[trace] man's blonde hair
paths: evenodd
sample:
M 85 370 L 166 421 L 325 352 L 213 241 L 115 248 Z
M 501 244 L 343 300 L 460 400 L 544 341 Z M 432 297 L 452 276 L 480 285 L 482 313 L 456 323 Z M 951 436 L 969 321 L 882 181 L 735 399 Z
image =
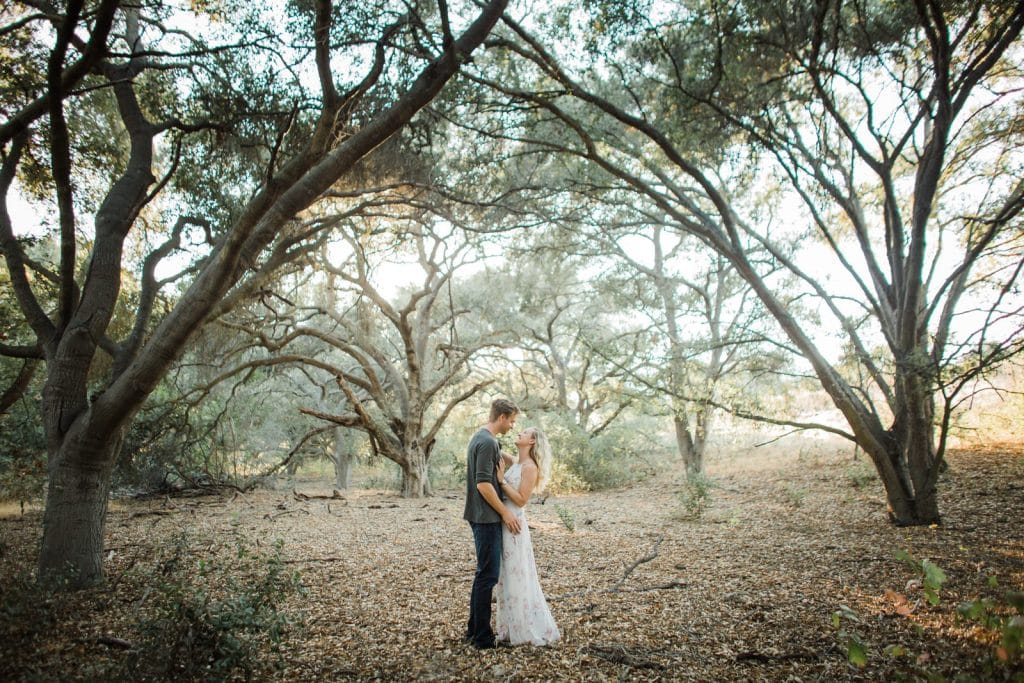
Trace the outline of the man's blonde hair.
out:
M 489 421 L 494 422 L 498 420 L 501 416 L 519 414 L 519 409 L 515 403 L 507 399 L 500 398 L 493 401 L 490 408 Z

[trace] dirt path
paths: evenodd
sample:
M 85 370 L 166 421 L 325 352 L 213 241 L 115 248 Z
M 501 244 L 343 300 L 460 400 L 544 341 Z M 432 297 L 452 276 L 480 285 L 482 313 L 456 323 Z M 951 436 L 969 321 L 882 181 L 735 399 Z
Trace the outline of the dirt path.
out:
M 291 491 L 263 492 L 249 496 L 114 503 L 108 524 L 110 586 L 74 596 L 58 609 L 56 620 L 27 643 L 1 645 L 0 677 L 13 679 L 87 677 L 90 667 L 124 654 L 94 639 L 110 635 L 132 642 L 146 587 L 136 578 L 156 569 L 170 540 L 184 533 L 189 551 L 182 564 L 230 562 L 235 537 L 264 545 L 283 538 L 285 562 L 300 573 L 308 593 L 288 599 L 288 608 L 304 614 L 304 627 L 292 633 L 283 671 L 264 670 L 258 678 L 282 680 L 887 680 L 964 673 L 975 680 L 1001 677 L 1006 668 L 987 673 L 994 636 L 955 617 L 957 603 L 1024 587 L 1024 459 L 1020 452 L 994 449 L 954 453 L 940 498 L 945 517 L 942 527 L 899 529 L 887 524 L 879 482 L 865 479 L 865 466 L 836 458 L 746 459 L 711 466 L 711 505 L 699 521 L 682 519 L 682 479 L 652 481 L 628 490 L 551 498 L 528 509 L 541 580 L 565 639 L 555 647 L 502 649 L 480 653 L 460 643 L 474 564 L 469 530 L 461 520 L 462 498 L 454 493 L 415 502 L 377 491 L 354 491 L 341 500 L 296 498 Z M 30 568 L 39 534 L 37 511 L 0 521 L 0 572 L 11 577 Z M 948 574 L 937 607 L 927 604 L 913 568 L 894 557 L 899 549 L 937 564 Z M 831 617 L 844 604 L 860 621 L 842 621 L 844 633 L 857 635 L 867 646 L 867 666 L 852 666 Z M 299 490 L 307 494 L 330 494 L 308 483 Z

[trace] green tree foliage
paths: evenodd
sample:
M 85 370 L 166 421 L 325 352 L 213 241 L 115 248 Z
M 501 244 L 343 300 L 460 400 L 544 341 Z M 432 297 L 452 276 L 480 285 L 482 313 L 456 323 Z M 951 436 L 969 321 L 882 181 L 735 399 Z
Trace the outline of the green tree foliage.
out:
M 645 21 L 604 25 L 618 17 L 599 2 L 594 13 L 555 11 L 526 23 L 507 18 L 499 47 L 522 60 L 504 72 L 501 59 L 478 68 L 478 82 L 492 88 L 494 108 L 516 111 L 529 129 L 511 137 L 535 152 L 571 159 L 562 166 L 574 176 L 564 184 L 590 192 L 620 191 L 636 220 L 693 236 L 728 261 L 784 331 L 787 348 L 802 357 L 846 422 L 842 429 L 823 422 L 789 420 L 792 427 L 827 429 L 857 443 L 871 457 L 885 486 L 893 520 L 904 525 L 938 521 L 937 484 L 950 416 L 973 379 L 1021 350 L 1019 311 L 1021 172 L 1016 126 L 991 126 L 993 111 L 1019 121 L 1019 38 L 1024 12 L 1019 4 L 992 2 L 974 8 L 906 3 L 732 4 L 675 2 L 648 6 Z M 855 363 L 841 367 L 826 345 L 831 335 L 851 347 Z M 585 54 L 566 52 L 564 37 L 599 32 Z
M 286 266 L 319 246 L 325 225 L 304 223 L 299 217 L 345 176 L 357 187 L 359 163 L 403 127 L 441 90 L 491 30 L 506 2 L 421 8 L 387 0 L 356 5 L 329 2 L 271 4 L 227 2 L 182 4 L 156 2 L 133 5 L 107 0 L 94 4 L 75 1 L 50 13 L 18 5 L 3 30 L 0 75 L 7 82 L 0 108 L 7 116 L 0 128 L 0 243 L 21 329 L 32 331 L 24 347 L 0 349 L 6 356 L 28 355 L 46 362 L 40 413 L 46 435 L 49 485 L 39 570 L 58 571 L 68 562 L 79 569 L 78 586 L 100 579 L 104 520 L 112 470 L 132 419 L 198 330 L 259 290 Z M 9 207 L 15 183 L 37 201 L 38 226 L 15 225 Z M 32 228 L 48 233 L 51 250 L 43 261 L 32 257 L 24 243 Z M 136 284 L 122 287 L 123 269 L 134 271 Z M 56 289 L 53 307 L 46 300 L 46 287 Z

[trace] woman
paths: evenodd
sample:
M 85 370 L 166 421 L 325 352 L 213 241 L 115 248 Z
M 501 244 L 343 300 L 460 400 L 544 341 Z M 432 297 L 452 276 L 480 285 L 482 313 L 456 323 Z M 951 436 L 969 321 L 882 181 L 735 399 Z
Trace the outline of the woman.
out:
M 518 463 L 512 465 L 499 481 L 507 506 L 520 520 L 520 534 L 514 535 L 503 527 L 503 544 L 500 577 L 495 592 L 497 597 L 496 624 L 496 640 L 509 642 L 514 645 L 528 642 L 537 645 L 548 645 L 558 640 L 560 635 L 544 597 L 538 579 L 529 529 L 524 510 L 532 493 L 542 491 L 550 469 L 551 455 L 546 436 L 536 427 L 520 432 L 515 442 L 519 452 Z

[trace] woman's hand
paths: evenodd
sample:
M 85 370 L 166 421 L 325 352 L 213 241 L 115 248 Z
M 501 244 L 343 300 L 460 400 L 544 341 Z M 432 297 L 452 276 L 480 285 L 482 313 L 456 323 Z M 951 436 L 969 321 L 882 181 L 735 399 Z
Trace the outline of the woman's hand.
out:
M 513 535 L 517 535 L 521 530 L 520 518 L 517 515 L 506 509 L 504 514 L 502 516 L 504 524 Z

